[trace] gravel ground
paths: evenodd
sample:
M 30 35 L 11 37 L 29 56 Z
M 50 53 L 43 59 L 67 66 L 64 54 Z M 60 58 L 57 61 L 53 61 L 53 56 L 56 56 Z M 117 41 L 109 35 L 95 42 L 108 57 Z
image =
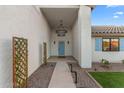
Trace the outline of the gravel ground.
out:
M 76 86 L 78 88 L 98 88 L 98 87 L 94 81 L 90 78 L 84 70 L 85 69 L 81 69 L 81 67 L 76 63 L 71 63 L 73 67 L 73 71 L 76 71 L 77 73 L 78 80 Z M 74 82 L 75 80 L 74 74 L 73 73 L 72 75 Z M 69 62 L 68 65 L 70 64 Z
M 28 88 L 47 88 L 48 86 L 53 73 L 56 63 L 50 62 L 52 63 L 47 63 L 47 65 L 42 65 L 29 77 L 28 82 Z
M 92 63 L 92 68 L 86 69 L 88 72 L 124 72 L 124 64 L 120 63 L 111 63 L 109 64 L 109 68 L 108 68 L 101 66 L 101 63 Z

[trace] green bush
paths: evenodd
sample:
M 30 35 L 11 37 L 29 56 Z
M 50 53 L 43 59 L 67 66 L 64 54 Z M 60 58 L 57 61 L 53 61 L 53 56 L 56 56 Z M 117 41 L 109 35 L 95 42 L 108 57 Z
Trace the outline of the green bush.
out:
M 101 62 L 103 64 L 107 64 L 105 65 L 109 64 L 109 61 L 105 59 L 102 59 Z
M 124 60 L 122 60 L 123 65 L 124 64 Z

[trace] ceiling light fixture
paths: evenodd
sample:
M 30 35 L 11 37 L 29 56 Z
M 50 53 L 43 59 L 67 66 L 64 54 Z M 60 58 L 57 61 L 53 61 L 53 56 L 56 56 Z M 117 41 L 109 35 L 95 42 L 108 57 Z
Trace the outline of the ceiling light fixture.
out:
M 58 25 L 56 29 L 56 34 L 57 32 L 58 36 L 65 36 L 65 35 L 67 32 L 67 26 L 66 28 L 63 24 L 63 20 L 60 20 L 60 24 Z

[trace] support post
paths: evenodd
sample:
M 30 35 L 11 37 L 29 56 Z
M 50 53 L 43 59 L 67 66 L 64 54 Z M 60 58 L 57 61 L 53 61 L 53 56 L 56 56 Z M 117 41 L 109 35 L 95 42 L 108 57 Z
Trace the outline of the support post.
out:
M 91 44 L 91 8 L 90 7 L 81 5 L 79 10 L 78 19 L 79 25 L 78 23 L 80 32 L 81 37 L 80 35 L 81 40 L 80 41 L 81 47 L 81 51 L 80 56 L 81 54 L 81 58 L 80 61 L 81 59 L 80 66 L 83 68 L 91 68 L 92 60 L 92 51 L 91 47 L 92 49 Z

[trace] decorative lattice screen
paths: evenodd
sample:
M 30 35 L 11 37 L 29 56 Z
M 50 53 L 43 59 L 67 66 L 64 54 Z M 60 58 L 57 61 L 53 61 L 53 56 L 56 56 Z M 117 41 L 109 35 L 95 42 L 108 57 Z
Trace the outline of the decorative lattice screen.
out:
M 18 88 L 23 88 L 27 87 L 27 83 L 28 71 L 28 49 L 27 51 L 28 44 L 27 39 L 15 37 L 13 37 L 13 87 Z

